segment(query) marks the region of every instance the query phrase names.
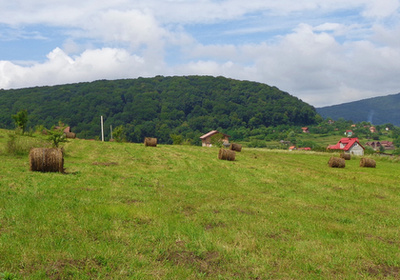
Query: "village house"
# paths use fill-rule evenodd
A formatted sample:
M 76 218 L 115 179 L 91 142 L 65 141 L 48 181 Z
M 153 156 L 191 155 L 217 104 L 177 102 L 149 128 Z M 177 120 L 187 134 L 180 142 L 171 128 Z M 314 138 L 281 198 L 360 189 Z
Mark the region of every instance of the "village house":
M 355 155 L 363 156 L 364 154 L 364 148 L 360 143 L 358 139 L 359 138 L 343 138 L 339 140 L 339 141 L 336 145 L 332 145 L 328 146 L 328 149 L 335 150 L 343 150 L 343 152 L 348 154 Z
M 302 127 L 302 132 L 305 133 L 309 133 L 309 128 L 307 127 Z
M 201 136 L 200 138 L 202 141 L 202 146 L 205 147 L 211 147 L 212 145 L 212 137 L 215 136 L 220 137 L 223 144 L 228 144 L 229 142 L 229 135 L 222 133 L 216 130 L 213 130 Z
M 351 130 L 346 130 L 345 134 L 347 137 L 351 137 L 353 135 L 353 131 Z
M 364 145 L 373 148 L 374 150 L 378 150 L 382 147 L 386 150 L 394 150 L 395 148 L 392 141 L 388 141 L 382 140 L 384 141 L 376 141 L 368 142 Z

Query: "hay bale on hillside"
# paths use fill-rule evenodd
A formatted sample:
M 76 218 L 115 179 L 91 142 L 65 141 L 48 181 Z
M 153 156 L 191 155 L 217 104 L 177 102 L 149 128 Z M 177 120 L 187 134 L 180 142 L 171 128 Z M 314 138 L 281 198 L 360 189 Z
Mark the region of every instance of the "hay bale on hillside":
M 241 152 L 242 148 L 242 145 L 233 143 L 231 143 L 229 147 L 229 149 L 234 151 Z
M 374 168 L 376 167 L 376 163 L 375 160 L 368 158 L 361 158 L 360 163 L 360 167 L 369 167 Z
M 340 153 L 340 158 L 342 158 L 346 160 L 351 160 L 351 155 L 350 154 L 342 153 L 341 155 Z
M 144 144 L 146 146 L 156 147 L 157 145 L 157 138 L 145 137 Z
M 30 171 L 51 172 L 58 172 L 63 173 L 64 169 L 63 165 L 64 163 L 63 154 L 63 150 L 59 148 L 31 148 L 29 155 Z
M 329 166 L 333 168 L 344 168 L 345 166 L 345 159 L 336 157 L 331 157 L 328 162 Z
M 65 134 L 66 138 L 75 139 L 76 137 L 76 133 L 70 132 L 65 132 Z
M 218 158 L 219 159 L 223 160 L 234 161 L 235 159 L 235 153 L 234 151 L 221 148 L 219 151 Z

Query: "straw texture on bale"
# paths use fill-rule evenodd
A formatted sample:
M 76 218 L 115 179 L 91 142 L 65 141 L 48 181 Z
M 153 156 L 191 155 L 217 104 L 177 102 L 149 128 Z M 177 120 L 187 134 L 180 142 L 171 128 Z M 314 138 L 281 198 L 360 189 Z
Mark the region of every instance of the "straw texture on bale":
M 329 166 L 333 168 L 344 168 L 345 166 L 345 159 L 336 157 L 331 157 L 328 162 Z
M 242 148 L 242 145 L 233 143 L 232 142 L 229 148 L 229 149 L 234 151 L 241 152 Z
M 63 163 L 64 165 L 63 153 L 62 149 L 58 148 L 34 148 L 30 150 L 29 159 L 30 167 L 30 171 L 51 172 L 59 172 L 63 174 L 64 170 Z
M 234 151 L 221 148 L 219 151 L 218 158 L 219 159 L 223 160 L 234 161 L 235 159 L 235 153 Z
M 144 144 L 146 146 L 156 147 L 157 145 L 157 138 L 145 137 Z
M 70 132 L 65 132 L 66 139 L 67 138 L 75 139 L 76 137 L 76 133 Z
M 342 153 L 341 155 L 340 153 L 340 158 L 342 158 L 346 160 L 350 160 L 351 159 L 351 155 L 350 154 Z
M 374 168 L 376 167 L 376 163 L 375 160 L 368 158 L 361 158 L 360 163 L 360 167 L 369 167 Z

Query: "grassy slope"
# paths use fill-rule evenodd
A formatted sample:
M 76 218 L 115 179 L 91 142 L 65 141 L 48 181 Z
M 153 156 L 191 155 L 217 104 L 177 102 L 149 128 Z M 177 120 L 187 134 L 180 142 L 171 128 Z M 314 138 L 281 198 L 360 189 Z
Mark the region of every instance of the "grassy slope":
M 235 162 L 217 160 L 218 149 L 184 146 L 160 146 L 153 148 L 138 144 L 103 143 L 76 139 L 66 145 L 65 165 L 67 174 L 29 173 L 28 156 L 13 157 L 0 152 L 0 272 L 20 278 L 39 279 L 94 279 L 313 279 L 400 278 L 399 187 L 399 163 L 385 159 L 377 159 L 377 169 L 360 168 L 358 159 L 347 160 L 345 169 L 332 169 L 327 166 L 329 155 L 323 154 L 246 149 L 237 154 Z M 0 151 L 4 149 L 7 135 L 0 130 Z

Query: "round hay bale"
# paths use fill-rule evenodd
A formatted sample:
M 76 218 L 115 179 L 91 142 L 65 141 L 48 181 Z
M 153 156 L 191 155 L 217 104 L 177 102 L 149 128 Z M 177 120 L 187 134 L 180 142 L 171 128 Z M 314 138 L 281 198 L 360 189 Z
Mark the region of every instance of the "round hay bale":
M 146 146 L 156 147 L 157 145 L 157 138 L 145 137 L 144 144 Z
M 360 167 L 367 167 L 374 168 L 376 167 L 376 163 L 375 160 L 368 158 L 361 158 L 360 163 Z
M 340 158 L 342 158 L 346 160 L 351 160 L 351 155 L 350 154 L 342 153 L 341 155 L 340 153 Z
M 336 157 L 331 157 L 328 162 L 329 166 L 333 168 L 344 168 L 345 166 L 345 159 Z
M 64 163 L 63 154 L 63 150 L 59 148 L 31 148 L 29 155 L 30 171 L 51 172 L 58 172 L 63 173 L 64 169 L 63 165 Z
M 242 148 L 242 145 L 233 143 L 231 143 L 229 149 L 234 151 L 241 152 Z
M 219 151 L 218 158 L 219 159 L 223 160 L 234 161 L 235 159 L 235 153 L 234 151 L 221 148 Z
M 75 139 L 76 137 L 76 133 L 70 132 L 65 132 L 65 134 L 66 138 Z

